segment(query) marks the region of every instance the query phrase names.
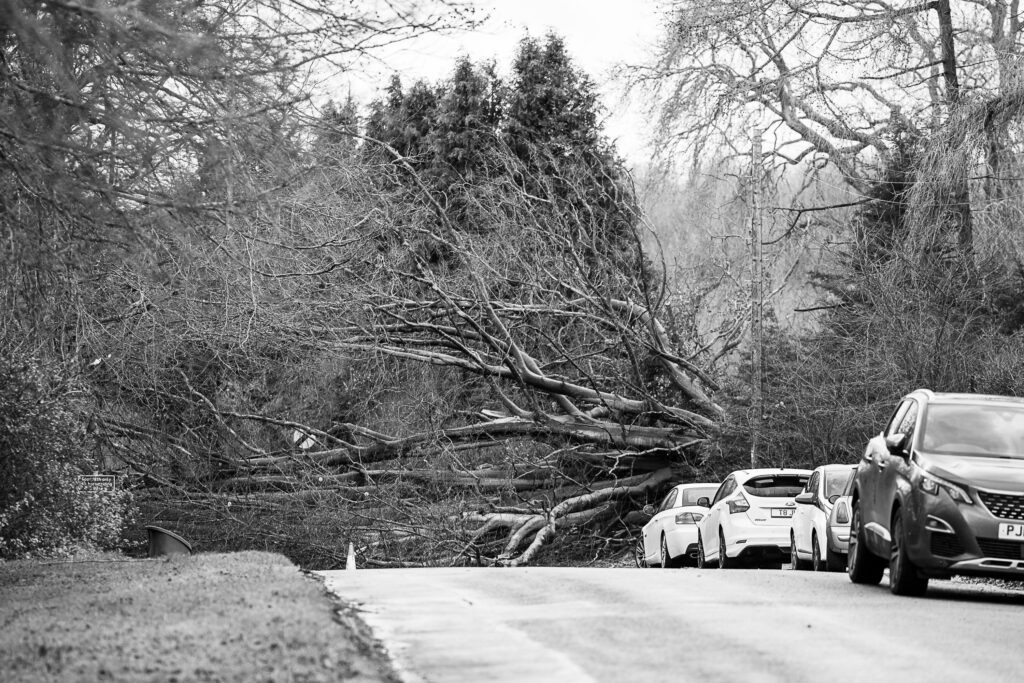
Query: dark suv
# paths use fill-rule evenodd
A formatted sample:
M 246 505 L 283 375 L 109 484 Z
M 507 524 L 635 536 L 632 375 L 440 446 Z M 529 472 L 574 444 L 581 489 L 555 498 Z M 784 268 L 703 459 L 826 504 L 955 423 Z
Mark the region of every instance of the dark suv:
M 891 591 L 900 595 L 923 595 L 931 578 L 948 578 L 955 574 L 1024 579 L 1024 399 L 970 394 L 943 394 L 921 389 L 904 397 L 881 434 L 869 440 L 853 482 L 848 574 L 854 583 L 875 584 L 881 580 L 885 567 L 889 567 Z

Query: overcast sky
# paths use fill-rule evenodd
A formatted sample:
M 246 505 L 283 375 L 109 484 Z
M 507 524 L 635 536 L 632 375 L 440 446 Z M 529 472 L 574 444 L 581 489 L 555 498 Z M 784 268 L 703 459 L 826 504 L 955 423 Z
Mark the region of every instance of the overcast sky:
M 650 51 L 659 34 L 659 18 L 655 0 L 492 0 L 479 3 L 481 10 L 489 13 L 490 19 L 478 30 L 445 36 L 431 35 L 410 43 L 386 57 L 388 65 L 401 74 L 406 85 L 420 77 L 434 82 L 449 75 L 458 56 L 464 54 L 476 62 L 495 58 L 500 71 L 508 73 L 518 42 L 526 35 L 542 38 L 549 30 L 563 36 L 572 59 L 598 84 L 606 110 L 605 129 L 610 138 L 617 139 L 620 152 L 632 163 L 648 157 L 643 150 L 645 122 L 639 104 L 628 106 L 622 102 L 615 85 L 608 80 L 609 72 L 617 63 L 642 61 Z M 353 95 L 366 102 L 380 95 L 379 88 L 387 82 L 387 75 L 353 83 Z

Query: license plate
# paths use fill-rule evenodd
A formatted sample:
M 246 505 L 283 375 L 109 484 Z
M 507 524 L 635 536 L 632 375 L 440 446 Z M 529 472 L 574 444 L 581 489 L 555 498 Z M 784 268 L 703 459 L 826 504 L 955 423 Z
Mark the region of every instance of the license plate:
M 1015 522 L 1011 523 L 1000 523 L 998 530 L 998 538 L 1004 540 L 1013 540 L 1024 541 L 1024 522 Z
M 775 518 L 788 518 L 793 516 L 794 512 L 794 508 L 783 508 L 779 509 L 773 508 L 771 511 L 771 516 Z

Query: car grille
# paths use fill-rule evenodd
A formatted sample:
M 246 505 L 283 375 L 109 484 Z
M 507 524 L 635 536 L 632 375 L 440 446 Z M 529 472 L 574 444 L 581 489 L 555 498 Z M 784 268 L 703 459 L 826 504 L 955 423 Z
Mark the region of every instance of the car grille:
M 1024 543 L 1013 541 L 986 539 L 979 538 L 978 541 L 983 556 L 993 558 L 1013 560 L 1024 559 Z
M 994 516 L 999 518 L 1020 520 L 1024 519 L 1024 495 L 1017 495 L 996 493 L 982 490 L 978 490 L 978 494 L 984 504 Z
M 951 534 L 939 533 L 931 533 L 930 548 L 932 554 L 944 557 L 952 557 L 957 556 L 965 552 L 964 546 L 957 537 Z

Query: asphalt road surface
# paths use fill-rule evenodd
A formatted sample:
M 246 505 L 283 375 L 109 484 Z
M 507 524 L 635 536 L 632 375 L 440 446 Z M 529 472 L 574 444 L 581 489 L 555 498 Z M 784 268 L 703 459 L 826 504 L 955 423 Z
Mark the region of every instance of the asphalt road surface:
M 328 589 L 358 607 L 407 682 L 660 681 L 815 681 L 955 681 L 959 682 L 1024 680 L 1024 591 L 934 580 L 925 598 L 900 598 L 889 594 L 886 577 L 879 587 L 853 586 L 844 574 L 762 570 L 544 568 L 492 569 L 459 568 L 322 571 Z

